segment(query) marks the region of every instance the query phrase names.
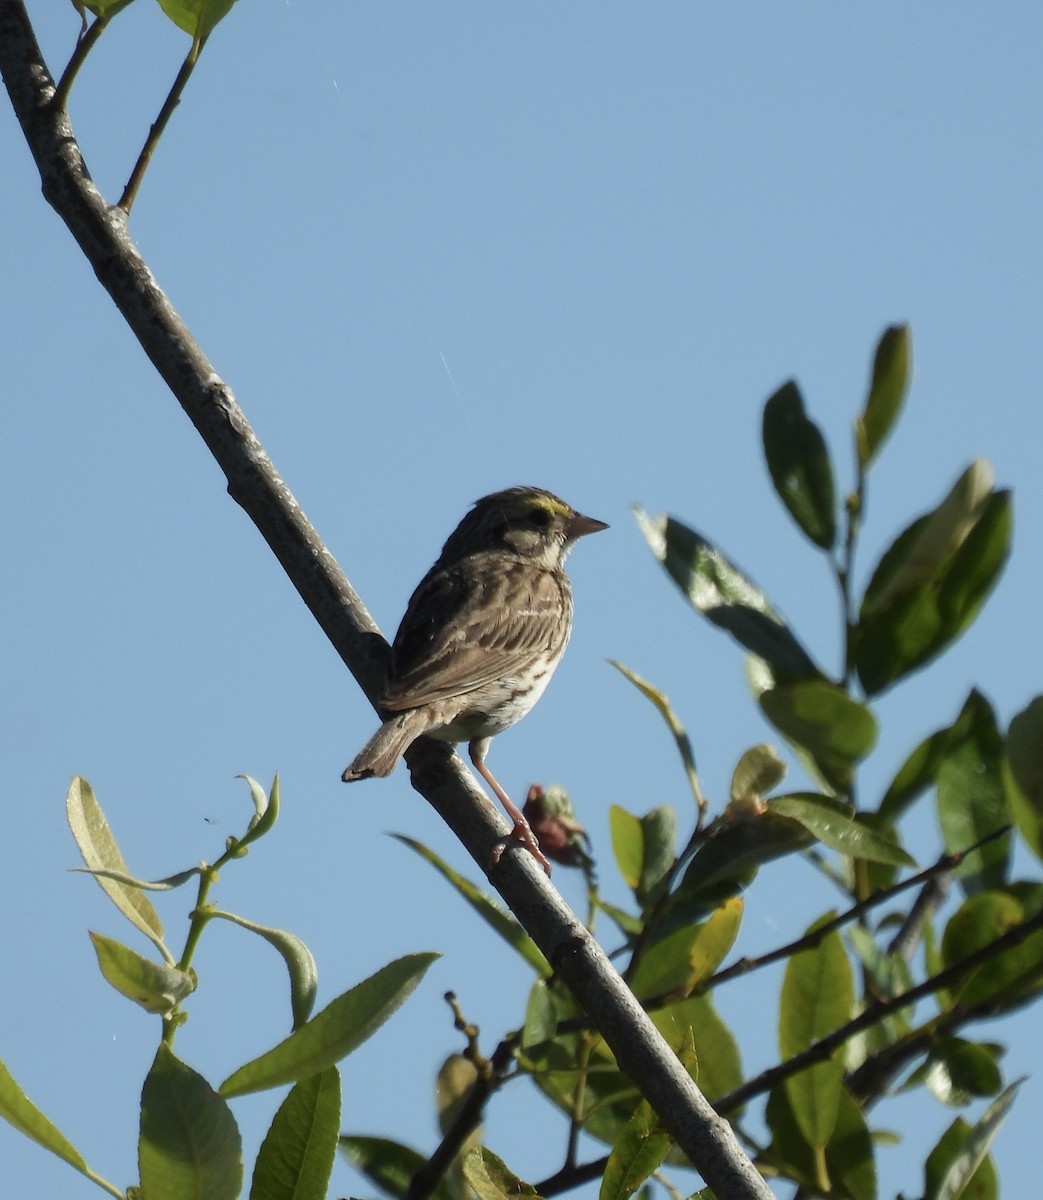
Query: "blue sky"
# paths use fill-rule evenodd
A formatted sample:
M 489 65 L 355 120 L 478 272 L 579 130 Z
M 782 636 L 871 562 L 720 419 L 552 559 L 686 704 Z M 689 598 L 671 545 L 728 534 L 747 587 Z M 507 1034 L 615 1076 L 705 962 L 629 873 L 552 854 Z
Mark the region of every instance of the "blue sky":
M 1037 69 L 1043 14 L 1037 6 L 916 5 L 324 4 L 240 3 L 214 35 L 137 198 L 131 229 L 157 277 L 239 400 L 280 471 L 385 630 L 392 633 L 409 593 L 470 501 L 503 485 L 539 483 L 613 526 L 571 558 L 578 622 L 565 664 L 531 718 L 496 742 L 489 763 L 512 792 L 535 778 L 568 786 L 593 837 L 610 899 L 625 900 L 609 861 L 608 808 L 674 803 L 688 819 L 685 780 L 657 716 L 604 660 L 616 657 L 667 691 L 691 733 L 706 793 L 721 802 L 741 750 L 772 736 L 748 698 L 739 650 L 688 610 L 644 547 L 629 506 L 672 512 L 715 539 L 766 589 L 823 663 L 836 667 L 839 625 L 830 576 L 774 500 L 758 446 L 762 402 L 785 378 L 796 377 L 832 448 L 842 488 L 851 485 L 851 427 L 880 330 L 899 319 L 912 324 L 917 370 L 907 410 L 873 474 L 860 565 L 863 574 L 906 521 L 937 502 L 970 459 L 984 455 L 1015 494 L 1015 555 L 972 633 L 950 655 L 880 701 L 881 745 L 864 769 L 861 794 L 872 804 L 913 744 L 954 717 L 971 686 L 981 686 L 1005 722 L 1043 688 L 1036 605 L 1043 586 L 1040 327 L 1043 310 L 1043 94 Z M 98 888 L 79 875 L 62 808 L 71 775 L 91 780 L 135 870 L 157 877 L 216 856 L 250 811 L 238 773 L 282 778 L 285 811 L 277 833 L 221 878 L 222 906 L 302 935 L 319 959 L 321 1004 L 398 954 L 437 948 L 445 955 L 393 1024 L 346 1063 L 343 1128 L 433 1146 L 432 1073 L 457 1042 L 440 994 L 453 988 L 488 1049 L 522 1018 L 527 978 L 436 878 L 385 832 L 406 831 L 476 874 L 402 772 L 346 791 L 338 774 L 373 729 L 373 716 L 256 533 L 225 493 L 220 474 L 45 202 L 17 126 L 0 115 L 5 286 L 0 291 L 8 417 L 2 496 L 8 584 L 0 598 L 9 709 L 2 738 L 9 800 L 0 863 L 6 985 L 0 991 L 0 1057 L 97 1170 L 123 1186 L 133 1180 L 137 1095 L 158 1031 L 96 976 L 86 928 L 133 940 Z M 141 0 L 107 31 L 74 90 L 71 114 L 94 179 L 115 201 L 186 48 L 186 38 Z M 211 930 L 198 963 L 203 982 L 177 1050 L 214 1082 L 284 1034 L 288 1015 L 282 967 L 261 942 L 223 926 Z M 973 1031 L 1018 1048 L 1009 1075 L 1032 1074 L 994 1150 L 1006 1195 L 1026 1194 L 1037 1173 L 1034 1133 L 1042 1097 L 1039 1013 Z M 754 954 L 790 937 L 837 899 L 796 863 L 766 870 L 749 896 L 741 949 Z M 920 1098 L 875 1109 L 874 1124 L 904 1132 L 904 1146 L 881 1152 L 880 1196 L 917 1195 L 921 1159 L 954 1115 Z M 556 1169 L 564 1147 L 514 1087 L 490 1114 L 488 1141 L 519 1172 L 535 1179 Z M 0 1153 L 11 1194 L 27 1200 L 101 1193 L 0 1125 Z M 718 996 L 752 1073 L 774 1060 L 777 979 Z M 72 7 L 32 5 L 50 67 L 59 72 L 77 36 Z M 250 1160 L 275 1104 L 264 1096 L 236 1103 Z M 908 827 L 914 851 L 929 862 L 940 844 L 927 800 Z M 189 900 L 179 892 L 161 905 L 174 943 Z M 340 1166 L 332 1195 L 372 1192 Z M 556 872 L 567 898 L 582 903 L 578 881 Z

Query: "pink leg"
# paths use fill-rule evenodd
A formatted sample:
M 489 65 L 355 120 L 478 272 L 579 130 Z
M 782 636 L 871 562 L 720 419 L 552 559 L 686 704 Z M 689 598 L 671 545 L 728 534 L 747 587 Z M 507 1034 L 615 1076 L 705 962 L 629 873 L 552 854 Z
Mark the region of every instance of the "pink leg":
M 475 768 L 488 784 L 501 803 L 513 823 L 513 828 L 507 839 L 516 841 L 531 853 L 550 876 L 551 864 L 541 850 L 537 839 L 523 813 L 510 799 L 485 764 L 484 756 L 488 744 L 485 740 L 472 742 L 469 746 L 469 755 Z M 505 847 L 501 844 L 497 846 L 493 853 L 493 861 L 498 862 Z

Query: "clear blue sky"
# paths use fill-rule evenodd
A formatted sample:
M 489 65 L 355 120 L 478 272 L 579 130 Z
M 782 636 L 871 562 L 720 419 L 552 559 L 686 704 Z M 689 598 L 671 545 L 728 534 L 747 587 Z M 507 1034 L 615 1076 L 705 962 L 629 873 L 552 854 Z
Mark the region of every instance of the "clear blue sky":
M 1005 721 L 1043 687 L 1037 599 L 1043 590 L 1041 319 L 1043 312 L 1043 12 L 1037 4 L 553 5 L 255 3 L 239 5 L 213 37 L 138 196 L 131 229 L 161 283 L 239 399 L 283 475 L 387 632 L 446 535 L 474 497 L 512 483 L 540 483 L 613 526 L 572 557 L 578 625 L 565 663 L 535 714 L 496 743 L 489 762 L 510 791 L 536 779 L 568 785 L 595 842 L 610 899 L 625 900 L 609 860 L 608 806 L 689 805 L 683 776 L 654 712 L 604 661 L 617 657 L 667 691 L 691 732 L 706 792 L 720 802 L 740 751 L 771 736 L 746 694 L 739 650 L 688 611 L 645 548 L 628 506 L 674 512 L 714 538 L 765 587 L 824 663 L 836 667 L 838 622 L 829 575 L 774 501 L 758 447 L 761 404 L 784 378 L 797 377 L 850 485 L 850 422 L 863 396 L 872 346 L 886 323 L 912 322 L 917 372 L 908 408 L 872 479 L 863 571 L 908 519 L 935 503 L 970 459 L 983 454 L 1016 495 L 1015 553 L 999 590 L 959 649 L 878 704 L 884 735 L 864 774 L 862 798 L 873 804 L 909 748 L 952 717 L 977 683 Z M 62 804 L 72 774 L 91 780 L 135 870 L 156 877 L 216 856 L 249 815 L 240 773 L 282 777 L 285 811 L 278 832 L 221 879 L 223 907 L 300 934 L 318 956 L 322 1004 L 396 955 L 429 948 L 446 952 L 396 1021 L 346 1063 L 343 1128 L 435 1144 L 430 1089 L 437 1063 L 458 1044 L 440 994 L 454 988 L 488 1049 L 522 1018 L 527 977 L 441 882 L 384 832 L 407 831 L 477 874 L 404 775 L 346 790 L 338 774 L 374 727 L 369 710 L 255 531 L 224 493 L 222 477 L 50 210 L 12 115 L 0 113 L 4 284 L 0 295 L 7 418 L 2 488 L 5 831 L 0 843 L 1 1058 L 98 1171 L 124 1186 L 133 1180 L 137 1095 L 158 1028 L 97 977 L 85 929 L 135 939 L 77 863 Z M 114 201 L 187 45 L 144 0 L 118 18 L 85 68 L 70 107 L 92 174 Z M 282 966 L 261 942 L 223 926 L 209 932 L 179 1053 L 214 1082 L 282 1036 L 289 1020 Z M 1043 1018 L 1035 1011 L 973 1033 L 1018 1047 L 1009 1074 L 1032 1073 L 995 1149 L 1005 1196 L 1028 1195 L 1037 1182 Z M 802 865 L 768 868 L 750 895 L 740 949 L 754 954 L 788 938 L 836 900 Z M 874 1126 L 902 1130 L 905 1146 L 881 1151 L 880 1196 L 918 1195 L 920 1161 L 955 1114 L 920 1098 L 875 1109 Z M 514 1087 L 490 1114 L 488 1141 L 518 1172 L 535 1179 L 559 1166 L 563 1142 Z M 20 1200 L 101 1195 L 89 1184 L 0 1124 L 5 1189 Z M 753 1072 L 772 1063 L 778 978 L 718 995 Z M 31 5 L 52 70 L 65 64 L 78 28 L 71 5 Z M 276 1101 L 265 1095 L 236 1104 L 250 1162 Z M 940 849 L 928 800 L 909 828 L 925 861 Z M 179 892 L 161 904 L 174 944 L 190 898 Z M 340 1165 L 331 1195 L 372 1193 Z M 581 904 L 577 880 L 556 872 L 566 896 Z

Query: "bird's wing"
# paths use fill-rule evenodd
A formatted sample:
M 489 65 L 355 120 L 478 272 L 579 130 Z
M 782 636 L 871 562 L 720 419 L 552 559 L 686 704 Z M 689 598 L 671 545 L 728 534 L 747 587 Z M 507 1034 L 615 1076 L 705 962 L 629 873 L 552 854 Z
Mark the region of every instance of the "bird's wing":
M 459 564 L 433 568 L 413 593 L 393 645 L 391 677 L 381 707 L 395 712 L 463 694 L 510 675 L 528 663 L 534 655 L 547 653 L 556 659 L 567 641 L 571 619 L 571 590 L 563 572 L 537 572 L 529 565 L 508 560 L 487 571 L 463 570 Z

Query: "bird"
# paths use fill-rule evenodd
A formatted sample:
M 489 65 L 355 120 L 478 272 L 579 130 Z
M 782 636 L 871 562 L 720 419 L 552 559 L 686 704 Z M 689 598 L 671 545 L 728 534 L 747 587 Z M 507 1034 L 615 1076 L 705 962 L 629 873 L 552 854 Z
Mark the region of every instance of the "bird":
M 478 499 L 444 544 L 439 557 L 412 594 L 392 645 L 387 678 L 376 705 L 383 723 L 343 773 L 344 782 L 389 775 L 407 749 L 422 735 L 452 743 L 467 742 L 470 760 L 514 822 L 510 836 L 493 853 L 497 862 L 507 841 L 515 840 L 531 852 L 549 874 L 550 866 L 524 816 L 494 777 L 485 761 L 492 738 L 525 717 L 543 693 L 566 648 L 573 624 L 573 596 L 563 563 L 578 538 L 609 528 L 606 523 L 584 515 L 542 487 L 516 486 Z

